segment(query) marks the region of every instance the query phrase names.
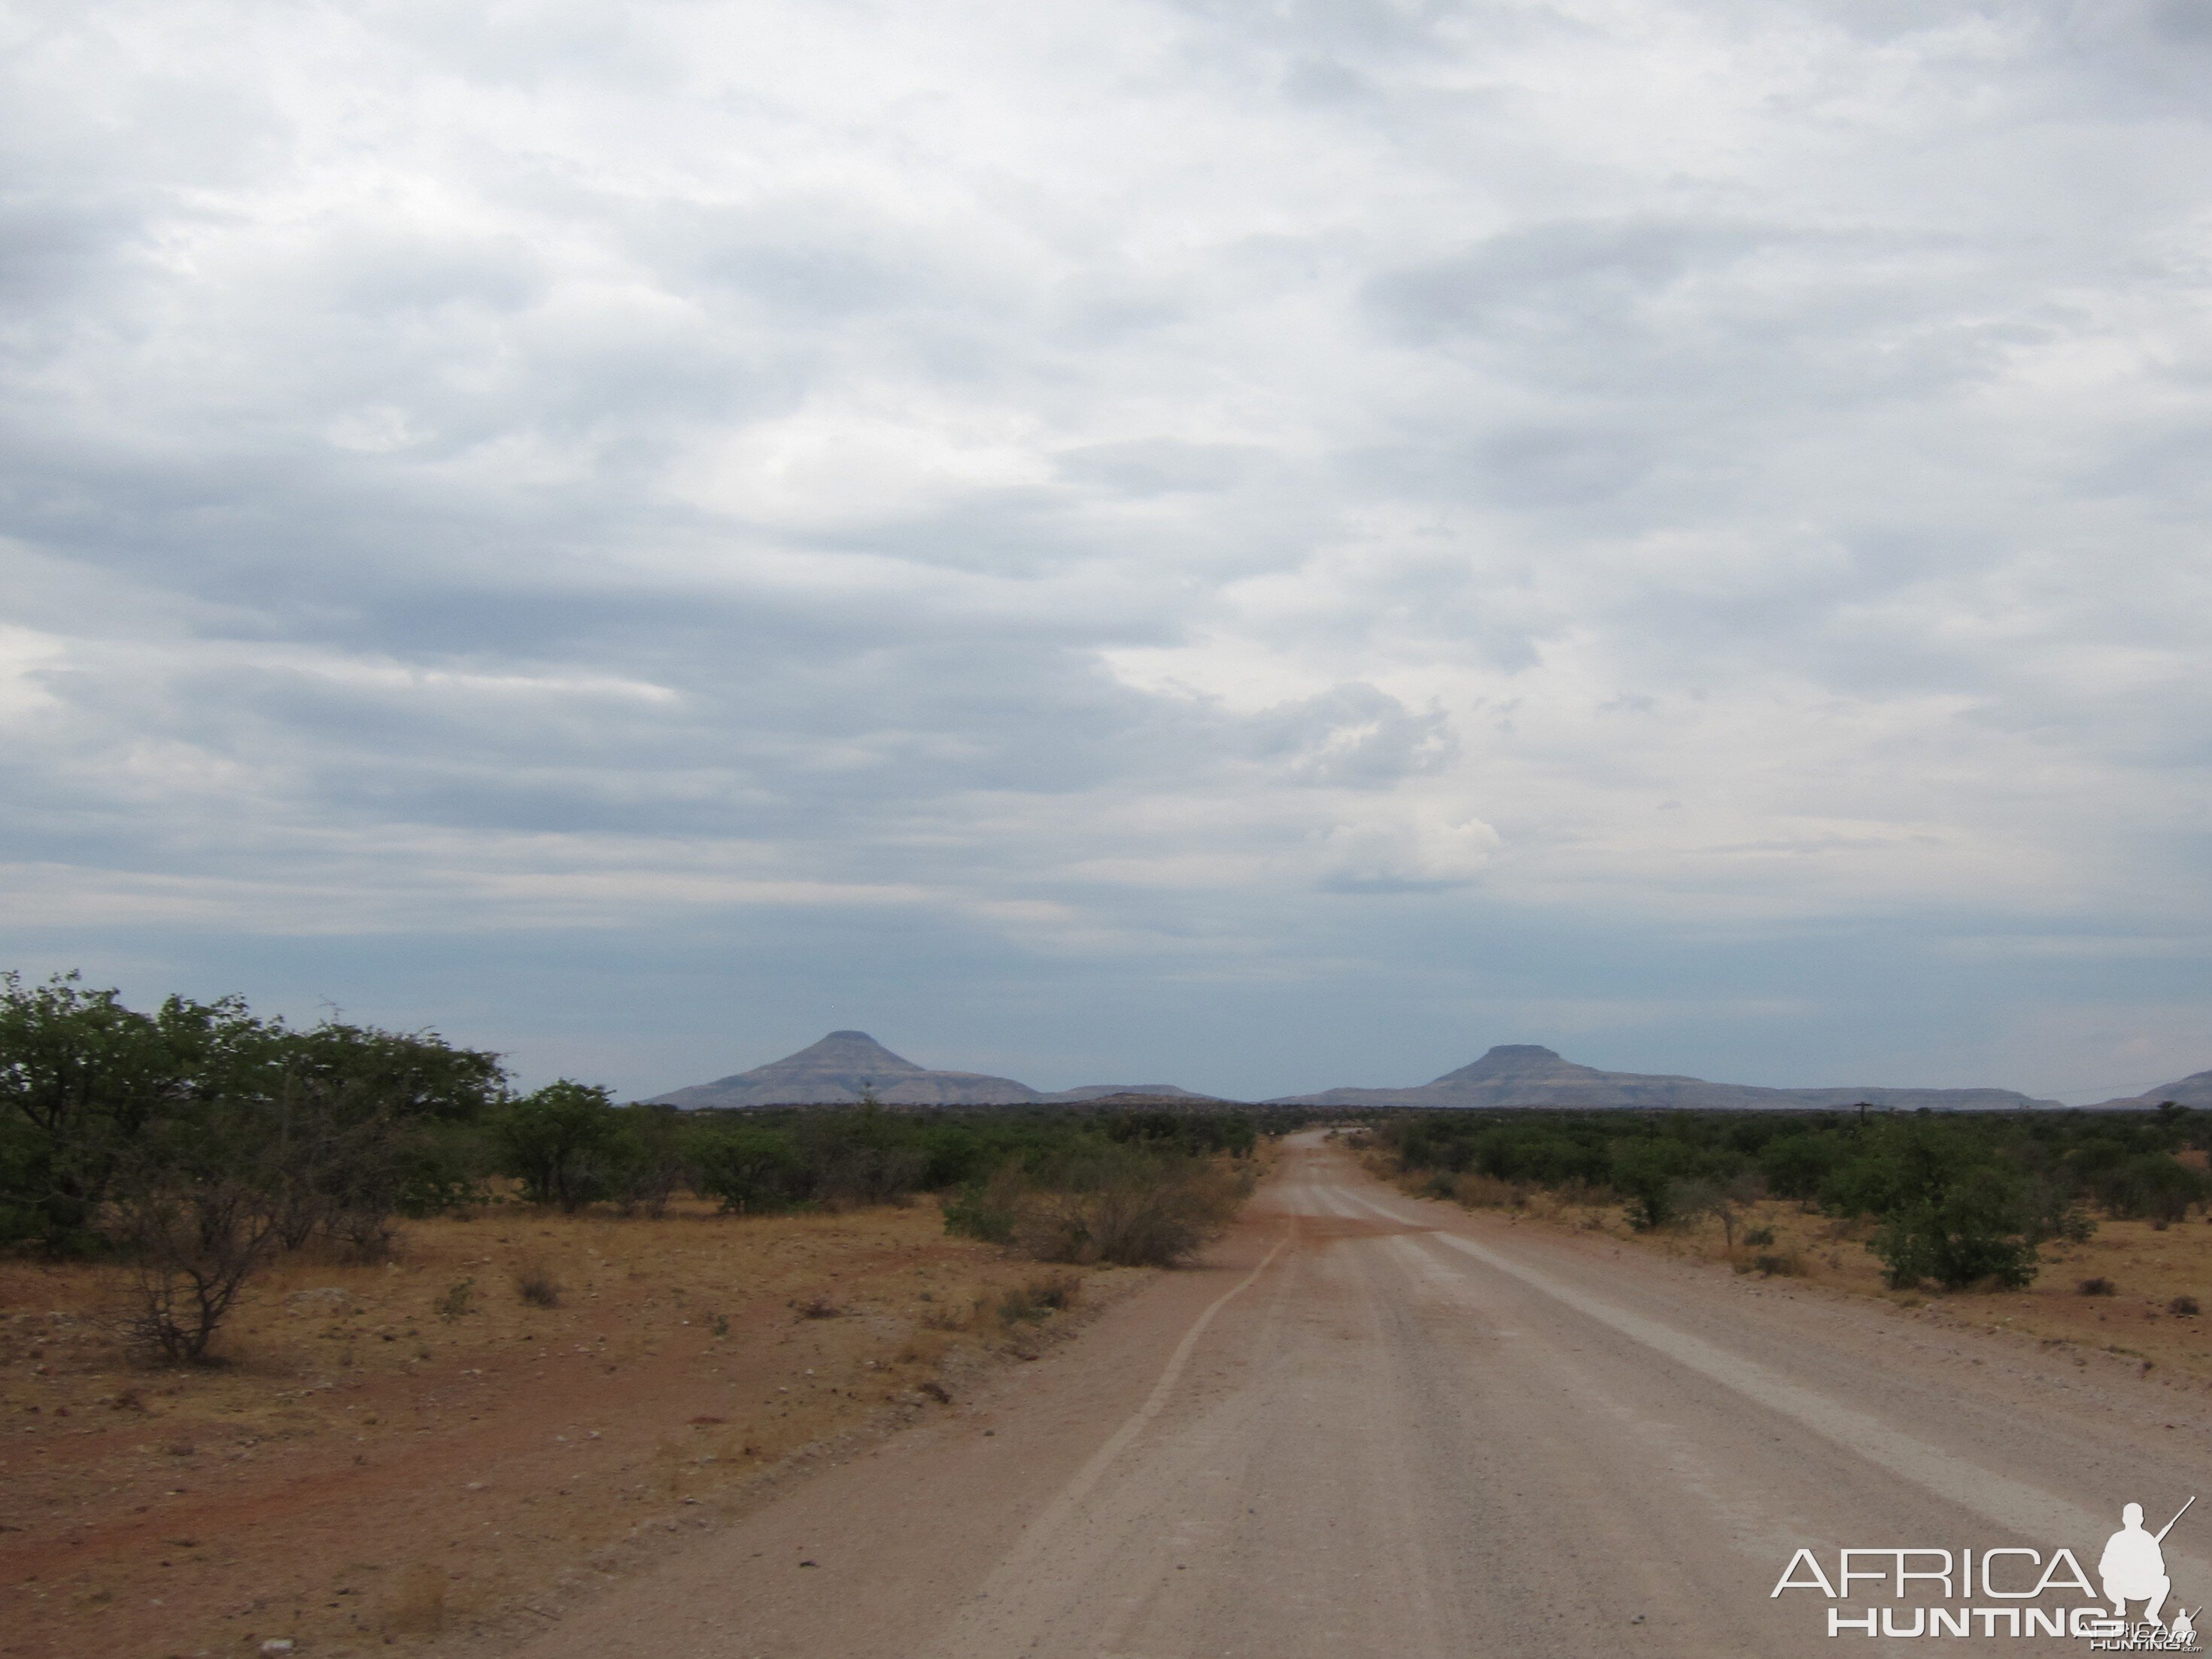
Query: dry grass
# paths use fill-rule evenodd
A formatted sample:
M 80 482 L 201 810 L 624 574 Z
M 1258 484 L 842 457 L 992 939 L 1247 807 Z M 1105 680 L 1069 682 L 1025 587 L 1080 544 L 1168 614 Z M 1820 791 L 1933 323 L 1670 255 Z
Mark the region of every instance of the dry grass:
M 515 1289 L 522 1301 L 532 1306 L 549 1309 L 557 1307 L 561 1302 L 562 1287 L 559 1282 L 542 1264 L 529 1263 L 518 1269 L 514 1276 Z
M 992 1184 L 1003 1194 L 992 1201 L 1003 1206 L 1012 1218 L 1012 1239 L 1022 1250 L 1038 1260 L 1088 1265 L 1102 1261 L 1128 1266 L 1171 1266 L 1186 1259 L 1226 1224 L 1259 1179 L 1257 1166 L 1234 1167 L 1225 1160 L 1125 1158 L 1105 1160 L 1079 1186 L 1026 1188 L 1011 1170 Z
M 732 1218 L 678 1204 L 659 1221 L 502 1210 L 407 1226 L 384 1264 L 289 1260 L 258 1286 L 224 1333 L 221 1368 L 150 1370 L 131 1362 L 99 1317 L 113 1288 L 97 1270 L 0 1261 L 0 1647 L 16 1656 L 248 1651 L 243 1642 L 289 1637 L 319 1650 L 470 1644 L 520 1604 L 647 1561 L 654 1540 L 747 1495 L 780 1462 L 837 1437 L 885 1426 L 964 1398 L 992 1352 L 1034 1352 L 1073 1301 L 1143 1277 L 1126 1270 L 1066 1270 L 1042 1285 L 1038 1267 L 994 1247 L 945 1237 L 934 1204 L 832 1215 Z M 525 1298 L 533 1275 L 558 1290 L 552 1305 Z M 999 1316 L 1008 1295 L 1040 1313 L 1008 1322 Z

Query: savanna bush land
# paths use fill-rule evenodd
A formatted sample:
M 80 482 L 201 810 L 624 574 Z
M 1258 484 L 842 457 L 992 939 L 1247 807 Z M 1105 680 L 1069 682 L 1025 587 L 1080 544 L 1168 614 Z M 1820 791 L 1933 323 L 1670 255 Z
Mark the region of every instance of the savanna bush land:
M 1054 1108 L 908 1111 L 873 1106 L 693 1113 L 616 1103 L 605 1091 L 569 1079 L 520 1091 L 496 1054 L 337 1019 L 296 1029 L 232 999 L 137 1009 L 76 979 L 0 977 L 0 1649 L 17 1654 L 179 1650 L 274 1638 L 426 1641 L 531 1616 L 528 1601 L 592 1582 L 838 1439 L 955 1406 L 988 1364 L 1029 1356 L 1150 1267 L 1182 1260 L 1225 1221 L 1255 1180 L 1275 1121 L 1261 1112 Z
M 679 1194 L 752 1216 L 908 1203 L 918 1194 L 943 1194 L 951 1230 L 1071 1264 L 1167 1265 L 1185 1256 L 1226 1218 L 1249 1185 L 1258 1128 L 1245 1113 L 1002 1109 L 977 1111 L 802 1109 L 696 1113 L 615 1103 L 604 1089 L 566 1079 L 518 1093 L 497 1054 L 455 1048 L 434 1032 L 398 1033 L 332 1020 L 305 1030 L 256 1016 L 236 998 L 204 1003 L 174 996 L 147 1012 L 65 975 L 36 984 L 0 978 L 0 1249 L 122 1267 L 134 1287 L 118 1331 L 173 1361 L 208 1359 L 225 1318 L 248 1283 L 278 1259 L 308 1249 L 359 1263 L 384 1260 L 403 1218 L 473 1216 L 503 1203 L 656 1218 Z
M 1814 1279 L 1923 1308 L 1932 1297 L 1948 1316 L 2212 1376 L 2212 1341 L 2200 1310 L 2212 1301 L 2211 1114 L 2172 1104 L 2151 1111 L 1646 1113 L 1523 1110 L 1377 1113 L 1355 1133 L 1378 1170 L 1413 1193 L 1588 1230 L 1729 1264 L 1739 1273 Z

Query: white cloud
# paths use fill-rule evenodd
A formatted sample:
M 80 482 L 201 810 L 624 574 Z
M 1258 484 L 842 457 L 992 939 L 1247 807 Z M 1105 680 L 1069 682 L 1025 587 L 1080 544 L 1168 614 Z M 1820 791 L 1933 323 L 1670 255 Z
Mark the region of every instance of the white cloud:
M 2183 6 L 2030 4 L 1953 15 L 1850 0 L 1437 6 L 571 4 L 480 14 L 418 5 L 112 4 L 17 9 L 0 138 L 20 188 L 0 210 L 0 426 L 6 436 L 0 696 L 23 949 L 66 958 L 145 905 L 198 938 L 574 927 L 641 953 L 744 937 L 767 911 L 894 916 L 915 963 L 991 939 L 1012 953 L 1272 986 L 1301 974 L 1357 1005 L 1407 959 L 1480 978 L 1508 917 L 1576 939 L 1562 984 L 1478 1001 L 1496 1012 L 1678 1006 L 1684 968 L 1623 969 L 1632 938 L 1734 927 L 1757 993 L 1708 964 L 1716 1073 L 1799 1036 L 1823 1054 L 1805 941 L 1876 917 L 1930 974 L 1967 938 L 2118 940 L 1978 966 L 1982 1026 L 2019 1002 L 2091 1008 L 2065 1029 L 2107 1043 L 2097 969 L 2156 923 L 2170 1009 L 2212 1004 L 2203 856 L 2206 438 L 2212 430 L 2212 40 Z M 1927 1066 L 1986 1066 L 1992 1049 L 1923 1038 Z

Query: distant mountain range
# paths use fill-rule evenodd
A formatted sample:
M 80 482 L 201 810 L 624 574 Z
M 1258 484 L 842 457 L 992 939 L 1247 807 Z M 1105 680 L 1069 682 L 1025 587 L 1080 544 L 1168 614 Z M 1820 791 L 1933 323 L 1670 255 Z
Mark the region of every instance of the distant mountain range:
M 1198 1100 L 1207 1098 L 1168 1085 L 1092 1085 L 1059 1092 L 1040 1092 L 1012 1079 L 978 1073 L 927 1069 L 896 1054 L 860 1030 L 833 1030 L 819 1042 L 792 1055 L 752 1070 L 659 1096 L 652 1102 L 686 1109 L 724 1109 L 775 1105 L 854 1103 L 867 1093 L 887 1104 L 947 1106 L 1080 1103 L 1109 1097 L 1138 1096 Z
M 1863 1103 L 1897 1109 L 1987 1110 L 2056 1107 L 2060 1103 L 2000 1089 L 1828 1088 L 1783 1089 L 1712 1083 L 1686 1076 L 1607 1072 L 1570 1062 L 1547 1047 L 1516 1044 L 1493 1047 L 1478 1060 L 1421 1086 L 1401 1089 L 1339 1088 L 1312 1094 L 1281 1097 L 1268 1103 L 1361 1106 L 1614 1108 L 1734 1109 L 1838 1109 Z
M 2002 1089 L 1841 1087 L 1776 1088 L 1714 1083 L 1686 1076 L 1608 1072 L 1571 1062 L 1547 1047 L 1517 1044 L 1493 1047 L 1478 1060 L 1420 1086 L 1393 1089 L 1346 1087 L 1275 1098 L 1269 1104 L 1480 1108 L 1785 1109 L 1844 1109 L 1863 1103 L 1890 1109 L 1982 1110 L 2059 1108 L 2060 1103 Z M 838 1030 L 798 1053 L 755 1069 L 656 1097 L 655 1103 L 690 1109 L 853 1103 L 867 1093 L 890 1105 L 977 1106 L 1090 1103 L 1121 1097 L 1204 1102 L 1216 1098 L 1165 1084 L 1093 1085 L 1054 1092 L 1039 1091 L 1010 1078 L 925 1068 L 892 1052 L 860 1030 Z M 2212 1070 L 2134 1097 L 2101 1103 L 2102 1108 L 2142 1109 L 2170 1099 L 2185 1105 L 2212 1107 Z
M 2136 1109 L 2152 1108 L 2168 1101 L 2187 1107 L 2212 1108 L 2212 1071 L 2203 1071 L 2138 1095 L 2098 1103 L 2094 1109 Z

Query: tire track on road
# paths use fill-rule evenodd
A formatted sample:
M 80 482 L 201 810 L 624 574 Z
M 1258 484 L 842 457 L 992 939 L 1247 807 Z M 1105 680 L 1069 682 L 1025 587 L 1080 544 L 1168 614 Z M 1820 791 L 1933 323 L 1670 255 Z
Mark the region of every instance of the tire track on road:
M 1771 1369 L 1591 1294 L 1503 1253 L 1376 1201 L 1356 1189 L 1336 1189 L 1376 1216 L 1415 1227 L 1428 1239 L 1490 1268 L 1632 1340 L 1681 1366 L 1805 1427 L 1893 1475 L 2010 1532 L 2055 1543 L 2100 1540 L 2112 1530 L 2112 1517 L 1961 1457 L 1866 1413 L 1796 1382 Z M 2212 1582 L 2212 1561 L 2176 1547 L 2168 1553 L 2197 1583 Z

